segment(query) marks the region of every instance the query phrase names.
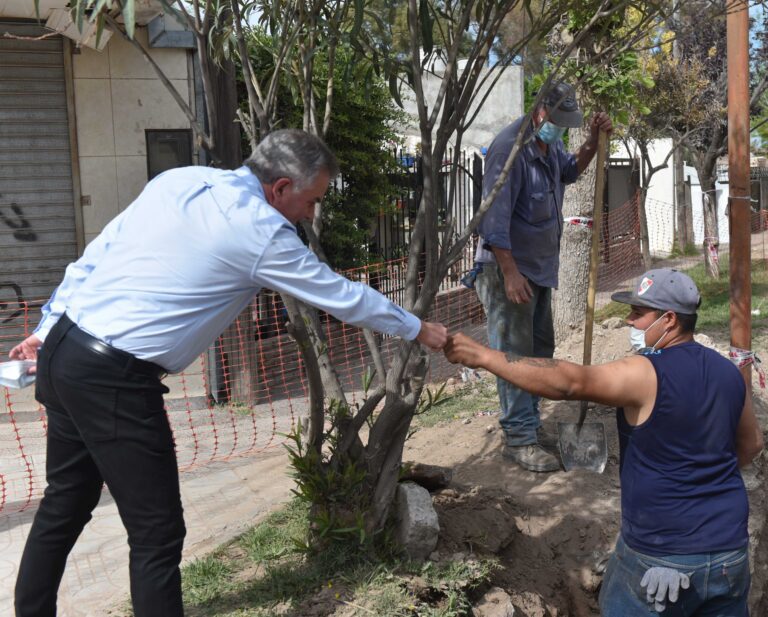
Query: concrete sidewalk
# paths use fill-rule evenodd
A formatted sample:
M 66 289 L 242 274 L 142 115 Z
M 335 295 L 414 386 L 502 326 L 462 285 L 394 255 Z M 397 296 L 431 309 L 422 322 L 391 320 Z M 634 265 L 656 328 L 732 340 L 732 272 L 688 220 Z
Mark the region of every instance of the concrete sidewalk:
M 253 525 L 290 497 L 291 480 L 288 475 L 288 457 L 280 446 L 250 456 L 208 465 L 181 475 L 181 489 L 187 532 L 184 554 L 184 562 L 200 557 Z M 129 596 L 128 563 L 128 549 L 125 532 L 111 496 L 105 491 L 97 508 L 70 556 L 58 596 L 59 617 L 102 617 L 116 607 L 127 605 Z M 0 616 L 13 615 L 13 590 L 18 565 L 34 513 L 34 506 L 28 511 L 0 516 Z

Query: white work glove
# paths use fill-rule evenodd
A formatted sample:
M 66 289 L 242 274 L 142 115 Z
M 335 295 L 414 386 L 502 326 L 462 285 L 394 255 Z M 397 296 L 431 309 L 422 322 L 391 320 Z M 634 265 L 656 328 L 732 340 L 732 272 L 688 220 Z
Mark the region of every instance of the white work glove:
M 670 602 L 676 602 L 679 596 L 680 589 L 688 589 L 690 585 L 690 580 L 687 575 L 672 568 L 660 567 L 652 567 L 646 571 L 641 581 L 641 587 L 647 587 L 646 592 L 646 598 L 649 603 L 653 605 L 655 610 L 660 613 L 665 610 L 667 596 Z

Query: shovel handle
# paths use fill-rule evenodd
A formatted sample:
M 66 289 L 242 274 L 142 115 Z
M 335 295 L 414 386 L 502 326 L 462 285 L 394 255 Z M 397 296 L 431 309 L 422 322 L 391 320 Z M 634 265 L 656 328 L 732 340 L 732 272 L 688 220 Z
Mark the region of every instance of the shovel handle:
M 593 210 L 593 216 L 588 289 L 585 321 L 583 365 L 591 365 L 593 328 L 598 267 L 599 263 L 599 245 L 602 228 L 602 216 L 604 196 L 605 174 L 605 164 L 607 156 L 608 133 L 601 130 L 598 136 L 597 156 L 595 178 L 595 200 Z
M 576 431 L 577 437 L 579 436 L 587 415 L 588 404 L 587 401 L 581 401 L 580 412 Z
M 597 277 L 599 262 L 599 245 L 602 228 L 602 220 L 605 180 L 605 165 L 607 157 L 608 134 L 601 130 L 598 135 L 598 140 L 595 179 L 595 194 L 594 201 L 588 290 L 585 317 L 584 340 L 583 365 L 587 366 L 591 364 L 593 331 Z M 577 431 L 578 435 L 585 420 L 587 412 L 587 401 L 581 401 L 580 413 Z

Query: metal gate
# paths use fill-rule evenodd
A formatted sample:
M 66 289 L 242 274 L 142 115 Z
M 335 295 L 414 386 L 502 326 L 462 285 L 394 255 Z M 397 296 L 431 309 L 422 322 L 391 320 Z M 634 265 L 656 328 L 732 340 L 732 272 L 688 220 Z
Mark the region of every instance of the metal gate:
M 78 255 L 65 71 L 64 44 L 60 36 L 29 40 L 51 32 L 29 22 L 0 22 L 0 334 L 2 351 L 6 351 L 11 339 L 20 336 L 24 308 L 36 307 L 49 296 L 61 279 L 65 268 Z M 6 32 L 25 39 L 3 37 Z

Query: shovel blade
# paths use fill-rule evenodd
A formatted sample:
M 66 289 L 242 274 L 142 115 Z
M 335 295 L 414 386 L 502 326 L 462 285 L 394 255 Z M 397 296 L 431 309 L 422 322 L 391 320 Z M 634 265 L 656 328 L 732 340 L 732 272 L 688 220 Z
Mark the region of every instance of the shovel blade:
M 600 423 L 586 423 L 582 425 L 580 432 L 576 423 L 558 423 L 559 446 L 562 463 L 566 471 L 574 469 L 588 469 L 600 473 L 604 471 L 607 461 L 607 443 L 604 425 Z

